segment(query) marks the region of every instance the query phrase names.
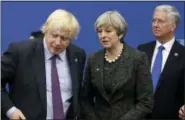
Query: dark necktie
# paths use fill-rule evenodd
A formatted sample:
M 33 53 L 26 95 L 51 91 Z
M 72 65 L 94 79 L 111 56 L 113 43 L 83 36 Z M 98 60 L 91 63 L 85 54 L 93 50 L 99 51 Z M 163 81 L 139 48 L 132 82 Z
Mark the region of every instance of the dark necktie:
M 156 56 L 153 67 L 152 71 L 152 75 L 153 87 L 153 92 L 157 91 L 156 90 L 157 85 L 160 77 L 162 65 L 162 58 L 163 60 L 162 52 L 164 48 L 163 46 L 159 46 L 157 55 Z
M 56 64 L 56 59 L 60 56 L 56 56 L 56 55 L 52 57 L 51 58 L 51 73 L 52 89 L 52 95 L 53 111 L 53 119 L 56 119 L 65 120 L 63 108 L 63 104 L 61 96 L 60 87 L 60 85 L 57 71 Z

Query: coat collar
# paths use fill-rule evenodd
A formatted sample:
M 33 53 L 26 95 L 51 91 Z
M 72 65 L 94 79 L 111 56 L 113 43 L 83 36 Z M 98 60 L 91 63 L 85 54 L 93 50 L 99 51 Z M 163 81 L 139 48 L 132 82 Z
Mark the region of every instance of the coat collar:
M 124 76 L 128 76 L 127 75 L 123 75 L 123 74 L 127 74 L 128 73 L 130 69 L 129 68 L 129 64 L 126 63 L 130 60 L 128 60 L 130 57 L 131 54 L 132 56 L 131 49 L 128 45 L 124 44 L 124 48 L 123 52 L 124 52 L 122 57 L 121 61 L 120 61 L 122 65 L 119 65 L 119 68 L 121 71 L 116 72 L 114 79 L 113 77 L 113 81 L 115 80 L 120 82 L 117 82 L 117 84 L 115 84 L 113 89 L 110 95 L 107 95 L 105 90 L 104 87 L 104 80 L 103 75 L 104 77 L 103 73 L 104 67 L 104 58 L 105 50 L 103 49 L 98 52 L 94 54 L 93 58 L 93 62 L 92 63 L 93 67 L 92 71 L 95 72 L 96 75 L 94 81 L 91 81 L 95 83 L 98 89 L 104 98 L 108 101 L 109 101 L 110 97 L 114 94 L 117 89 L 118 88 L 125 84 L 126 83 L 128 79 Z M 118 79 L 120 80 L 117 80 Z

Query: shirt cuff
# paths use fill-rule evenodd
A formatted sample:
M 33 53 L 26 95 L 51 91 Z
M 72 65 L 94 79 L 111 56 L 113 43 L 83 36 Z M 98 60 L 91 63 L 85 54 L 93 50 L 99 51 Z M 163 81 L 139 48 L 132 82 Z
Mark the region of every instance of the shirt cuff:
M 13 107 L 9 109 L 6 113 L 7 117 L 10 118 L 13 112 L 14 112 L 18 109 L 15 107 Z

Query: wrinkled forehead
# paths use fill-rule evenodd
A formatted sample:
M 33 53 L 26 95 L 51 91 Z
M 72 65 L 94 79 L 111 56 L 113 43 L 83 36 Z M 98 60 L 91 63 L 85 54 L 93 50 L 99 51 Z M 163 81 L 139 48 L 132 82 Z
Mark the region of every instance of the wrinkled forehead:
M 168 13 L 163 11 L 155 11 L 153 15 L 153 19 L 159 19 L 168 20 Z
M 168 12 L 160 10 L 156 10 L 155 12 L 154 10 L 153 16 L 159 16 L 164 17 L 168 17 Z

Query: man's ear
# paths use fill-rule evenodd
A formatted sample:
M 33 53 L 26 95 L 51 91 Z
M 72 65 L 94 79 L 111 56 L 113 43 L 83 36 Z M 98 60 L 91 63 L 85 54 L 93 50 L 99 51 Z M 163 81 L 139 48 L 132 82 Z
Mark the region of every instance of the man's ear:
M 172 25 L 171 31 L 175 32 L 174 31 L 176 30 L 177 26 L 174 22 Z

